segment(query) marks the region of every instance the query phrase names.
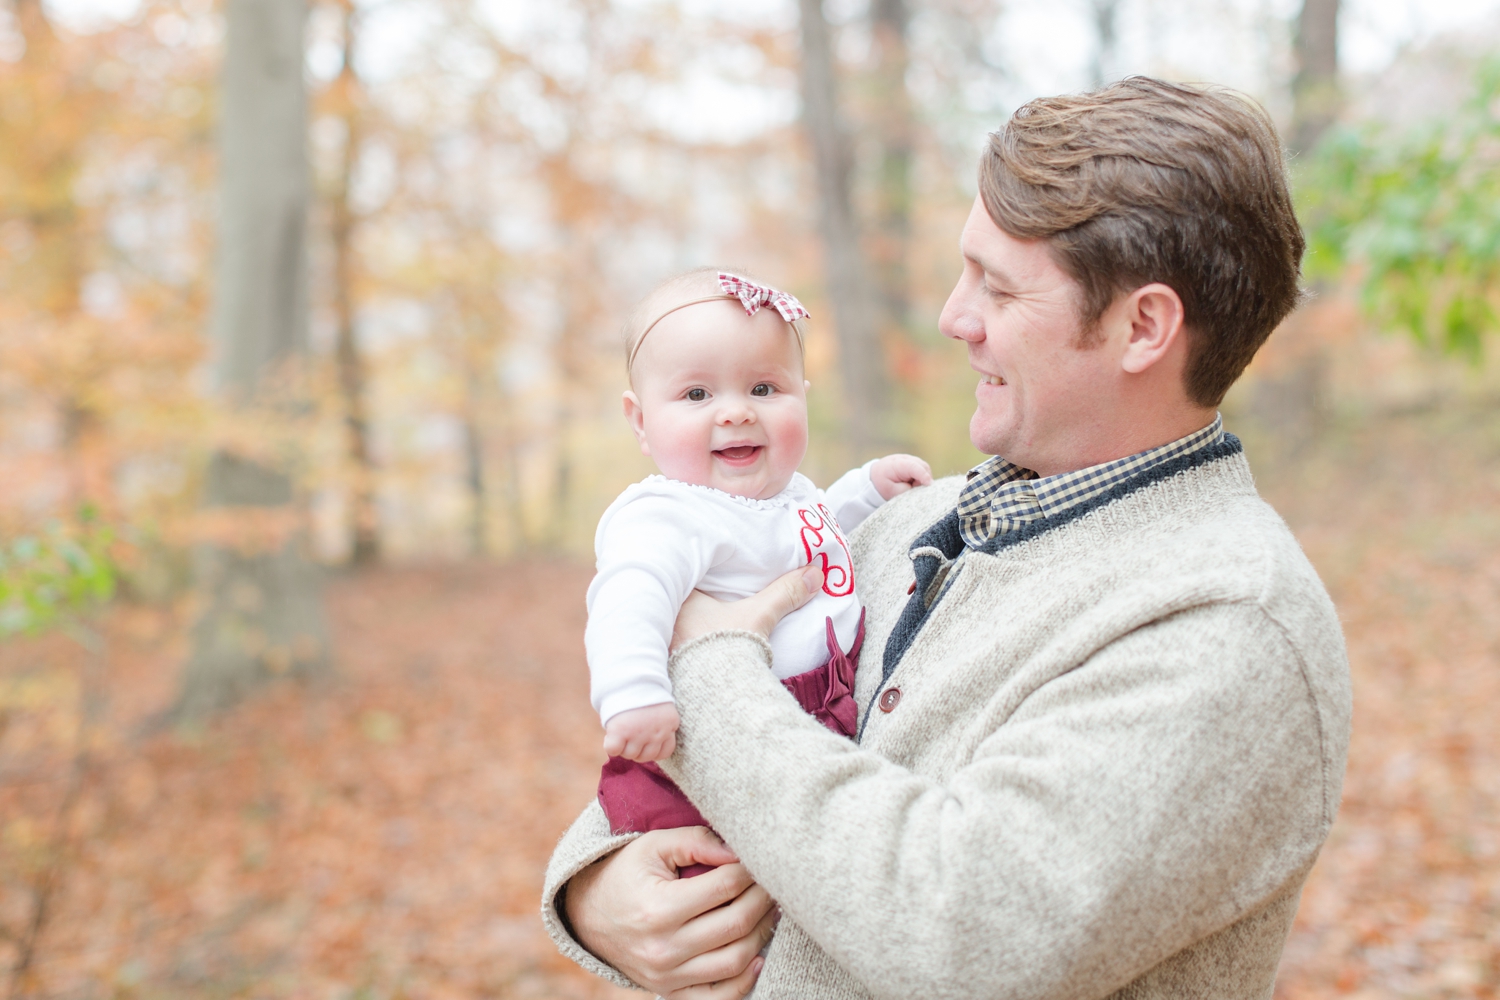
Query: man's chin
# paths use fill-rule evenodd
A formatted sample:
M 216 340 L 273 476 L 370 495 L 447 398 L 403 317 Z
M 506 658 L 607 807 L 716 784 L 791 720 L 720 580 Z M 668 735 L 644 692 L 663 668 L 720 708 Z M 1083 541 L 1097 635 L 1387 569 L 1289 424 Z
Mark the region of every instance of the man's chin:
M 990 421 L 984 419 L 982 413 L 977 413 L 971 418 L 970 429 L 970 440 L 974 447 L 983 454 L 1006 456 L 1009 449 L 1011 435 L 1007 434 L 1003 429 L 995 427 Z

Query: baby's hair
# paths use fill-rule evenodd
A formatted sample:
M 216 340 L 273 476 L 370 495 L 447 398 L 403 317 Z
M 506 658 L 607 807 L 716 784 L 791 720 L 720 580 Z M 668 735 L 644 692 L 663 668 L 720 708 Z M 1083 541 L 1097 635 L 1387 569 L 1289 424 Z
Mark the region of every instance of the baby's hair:
M 720 272 L 736 275 L 758 283 L 762 283 L 754 274 L 746 270 L 714 267 L 699 267 L 678 274 L 665 280 L 649 293 L 630 313 L 623 328 L 623 340 L 628 376 L 633 368 L 633 360 L 640 342 L 647 332 L 668 313 L 695 300 L 722 296 L 733 302 L 733 297 L 723 294 L 718 278 Z M 799 319 L 790 322 L 801 357 L 805 357 L 805 320 Z

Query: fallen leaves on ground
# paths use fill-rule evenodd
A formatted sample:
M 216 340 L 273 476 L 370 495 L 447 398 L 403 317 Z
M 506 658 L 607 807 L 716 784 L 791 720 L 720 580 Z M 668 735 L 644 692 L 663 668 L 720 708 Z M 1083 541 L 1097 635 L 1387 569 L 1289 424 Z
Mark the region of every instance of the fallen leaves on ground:
M 1500 730 L 1493 721 L 1500 706 L 1500 415 L 1492 406 L 1380 420 L 1338 435 L 1267 488 L 1268 497 L 1285 513 L 1336 600 L 1347 638 L 1354 686 L 1354 729 L 1341 812 L 1307 886 L 1282 966 L 1277 995 L 1285 1000 L 1351 995 L 1366 1000 L 1389 997 L 1494 997 L 1500 989 Z
M 607 987 L 556 955 L 537 918 L 541 872 L 556 838 L 593 791 L 602 757 L 582 659 L 584 566 L 538 562 L 501 566 L 379 571 L 336 581 L 328 596 L 339 652 L 339 676 L 318 685 L 281 683 L 197 732 L 161 732 L 93 769 L 90 792 L 71 819 L 76 841 L 27 987 L 38 996 L 234 997 L 508 997 L 597 998 L 636 994 Z M 179 624 L 150 609 L 126 608 L 110 621 L 112 713 L 117 730 L 127 731 L 171 701 L 171 663 L 181 662 Z M 7 676 L 51 677 L 33 665 L 73 655 L 58 639 L 8 649 Z M 12 884 L 6 909 L 20 909 L 23 894 Z

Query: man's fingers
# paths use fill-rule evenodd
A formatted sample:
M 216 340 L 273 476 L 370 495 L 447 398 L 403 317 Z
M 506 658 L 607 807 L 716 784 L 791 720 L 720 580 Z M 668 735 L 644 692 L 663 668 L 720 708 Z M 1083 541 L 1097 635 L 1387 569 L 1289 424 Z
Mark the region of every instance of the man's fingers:
M 718 887 L 719 878 L 709 887 L 693 885 L 708 876 L 680 881 L 677 874 L 678 868 L 697 863 L 720 866 L 732 865 L 739 859 L 704 827 L 693 827 L 650 831 L 628 844 L 618 853 L 632 860 L 633 877 L 638 881 L 648 883 L 672 882 L 672 891 L 659 899 L 672 901 L 669 910 L 661 916 L 682 923 L 706 910 L 722 904 L 744 890 L 746 885 Z M 751 883 L 747 873 L 737 877 L 733 873 L 723 881 Z M 709 902 L 716 887 L 722 898 Z
M 654 847 L 668 865 L 678 868 L 699 864 L 726 866 L 739 861 L 738 857 L 723 842 L 703 826 L 677 828 L 658 832 L 666 835 Z M 714 906 L 733 898 L 745 889 L 752 881 L 747 872 L 730 880 L 735 886 L 715 887 L 713 895 L 723 895 Z
M 774 926 L 774 920 L 770 923 L 776 907 L 766 890 L 757 884 L 753 884 L 728 904 L 704 913 L 684 930 L 684 946 L 689 952 L 707 954 L 753 937 L 759 938 L 744 959 L 758 951 L 770 937 L 769 929 Z M 703 978 L 721 978 L 723 974 L 737 973 L 740 967 L 736 966 L 732 971 L 716 970 L 722 975 Z
M 756 957 L 742 973 L 732 978 L 716 982 L 687 987 L 668 994 L 666 1000 L 736 1000 L 749 994 L 752 989 L 764 965 L 764 959 Z
M 760 953 L 774 934 L 777 914 L 773 903 L 762 918 L 750 931 L 721 947 L 697 956 L 674 971 L 674 977 L 687 982 L 697 981 L 718 987 L 728 984 L 742 985 L 747 991 L 753 984 L 761 963 Z M 712 997 L 745 995 L 737 992 L 708 992 L 700 995 Z

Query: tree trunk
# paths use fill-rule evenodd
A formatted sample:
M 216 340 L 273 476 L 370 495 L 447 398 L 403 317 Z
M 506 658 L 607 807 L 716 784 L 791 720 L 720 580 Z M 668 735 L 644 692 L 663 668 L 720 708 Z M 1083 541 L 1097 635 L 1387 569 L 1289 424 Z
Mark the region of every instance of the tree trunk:
M 49 316 L 56 327 L 64 328 L 79 314 L 90 236 L 74 195 L 82 163 L 80 139 L 88 133 L 86 123 L 49 142 L 23 144 L 5 158 L 10 190 L 0 197 L 0 215 L 13 215 L 27 227 L 32 244 L 13 287 Z M 6 110 L 7 123 L 17 136 L 36 136 L 44 131 L 39 125 L 65 106 L 72 114 L 96 120 L 99 96 L 88 81 L 76 79 L 40 0 L 17 0 L 12 13 L 25 47 L 21 60 L 27 77 Z M 55 399 L 63 432 L 61 450 L 67 458 L 67 502 L 74 512 L 87 504 L 107 503 L 109 470 L 102 418 L 88 388 L 98 375 L 97 367 L 75 370 Z
M 861 248 L 852 195 L 852 148 L 838 108 L 836 75 L 830 29 L 820 0 L 800 0 L 802 48 L 802 93 L 804 122 L 813 152 L 818 191 L 820 229 L 847 406 L 848 439 L 860 456 L 873 453 L 889 436 L 887 427 L 890 393 L 880 332 L 879 298 Z
M 86 265 L 85 254 L 89 241 L 81 231 L 79 210 L 74 193 L 82 162 L 80 141 L 36 143 L 5 165 L 21 176 L 7 176 L 8 188 L 0 205 L 26 222 L 32 242 L 24 275 L 26 298 L 61 321 L 77 313 Z M 69 114 L 90 114 L 96 95 L 88 93 L 89 83 L 70 79 L 58 38 L 40 0 L 16 0 L 14 19 L 25 45 L 22 61 L 29 79 L 15 102 L 5 110 L 7 122 L 18 136 L 44 133 L 39 124 L 66 107 Z
M 524 508 L 524 496 L 521 479 L 521 453 L 514 414 L 507 414 L 506 432 L 503 444 L 505 451 L 505 464 L 503 484 L 508 526 L 511 540 L 510 551 L 514 553 L 526 552 L 532 546 Z
M 570 536 L 578 530 L 572 514 L 575 501 L 575 433 L 584 415 L 577 401 L 588 396 L 593 346 L 588 337 L 597 322 L 599 307 L 596 291 L 583 282 L 583 287 L 572 288 L 563 296 L 561 326 L 552 353 L 561 380 L 552 431 L 556 451 L 552 499 L 546 543 L 556 548 L 565 547 Z M 576 204 L 565 209 L 562 219 L 563 263 L 565 275 L 600 274 L 597 250 L 597 233 L 587 228 Z M 548 172 L 557 184 L 578 183 L 572 163 L 562 159 Z
M 1305 153 L 1312 149 L 1337 116 L 1342 101 L 1338 84 L 1337 32 L 1339 0 L 1305 0 L 1295 27 L 1294 48 L 1296 71 L 1292 86 L 1294 102 L 1294 121 L 1291 147 L 1294 152 Z
M 1315 439 L 1327 416 L 1327 358 L 1316 327 L 1315 311 L 1303 307 L 1277 333 L 1266 369 L 1249 387 L 1249 414 L 1269 435 L 1283 455 L 1295 458 Z M 1294 113 L 1291 142 L 1291 152 L 1305 154 L 1312 150 L 1336 117 L 1340 103 L 1337 56 L 1338 0 L 1304 0 L 1295 30 L 1296 74 L 1293 81 Z M 1313 287 L 1314 297 L 1327 289 Z
M 485 480 L 484 441 L 480 420 L 480 407 L 481 389 L 475 366 L 471 364 L 464 378 L 464 397 L 461 417 L 464 433 L 465 478 L 471 500 L 469 524 L 469 548 L 472 555 L 482 557 L 489 553 L 488 513 L 489 506 Z
M 221 228 L 212 342 L 212 371 L 217 389 L 233 407 L 257 403 L 269 375 L 304 355 L 307 340 L 306 219 L 309 187 L 302 40 L 305 6 L 302 0 L 228 0 L 221 133 Z M 293 485 L 288 474 L 227 450 L 218 452 L 210 461 L 205 484 L 205 506 L 227 517 L 219 518 L 260 537 L 206 542 L 197 553 L 198 583 L 206 606 L 192 633 L 192 648 L 175 713 L 180 719 L 228 706 L 268 676 L 316 672 L 328 668 L 327 635 L 321 605 L 320 573 L 307 557 Z
M 1096 47 L 1090 66 L 1090 85 L 1098 89 L 1115 76 L 1117 36 L 1117 17 L 1120 0 L 1092 0 L 1092 12 L 1096 37 Z
M 354 293 L 356 261 L 353 242 L 357 223 L 350 196 L 361 136 L 362 85 L 353 67 L 358 17 L 352 0 L 343 0 L 343 67 L 332 88 L 336 113 L 345 126 L 345 139 L 334 190 L 330 192 L 329 205 L 334 277 L 333 301 L 336 320 L 336 363 L 343 406 L 347 453 L 353 472 L 351 483 L 352 563 L 359 567 L 378 561 L 380 551 L 379 520 L 376 499 L 377 478 L 370 447 L 366 403 L 367 370 L 356 339 Z
M 905 0 L 874 0 L 871 10 L 872 32 L 876 54 L 874 106 L 878 111 L 875 120 L 880 146 L 877 198 L 876 238 L 872 247 L 874 272 L 880 291 L 881 316 L 880 331 L 888 341 L 906 338 L 910 309 L 910 285 L 908 262 L 911 238 L 912 185 L 911 180 L 915 125 L 906 79 L 909 60 L 907 43 L 909 15 Z

